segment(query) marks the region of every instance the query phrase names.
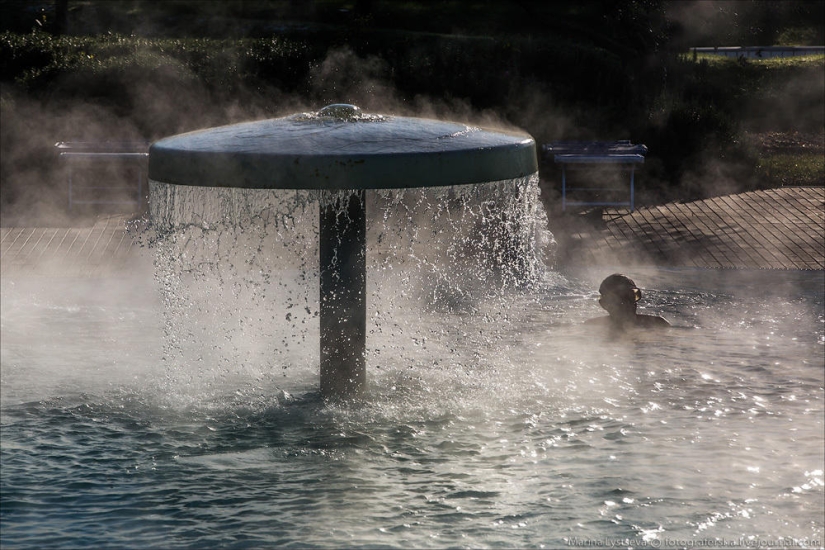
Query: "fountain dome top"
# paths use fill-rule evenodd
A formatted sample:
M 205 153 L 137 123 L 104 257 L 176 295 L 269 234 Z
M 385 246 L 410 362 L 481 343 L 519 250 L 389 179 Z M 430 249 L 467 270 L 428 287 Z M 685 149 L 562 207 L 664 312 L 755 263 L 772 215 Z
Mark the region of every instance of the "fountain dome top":
M 538 171 L 534 139 L 526 133 L 478 128 L 459 123 L 417 118 L 366 114 L 353 105 L 334 104 L 315 112 L 212 128 L 173 136 L 156 142 L 150 147 L 149 179 L 180 185 L 274 189 L 365 189 L 445 186 L 495 181 L 527 176 Z

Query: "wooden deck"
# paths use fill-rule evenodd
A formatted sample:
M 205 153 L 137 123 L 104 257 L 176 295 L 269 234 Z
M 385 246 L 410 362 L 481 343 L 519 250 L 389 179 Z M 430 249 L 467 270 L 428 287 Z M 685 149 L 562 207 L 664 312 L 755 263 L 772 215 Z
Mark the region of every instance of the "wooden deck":
M 85 227 L 0 227 L 0 276 L 22 273 L 36 275 L 67 277 L 84 277 L 109 275 L 120 270 L 127 270 L 134 266 L 141 248 L 136 232 L 130 231 L 124 216 L 111 216 L 98 219 L 95 224 Z
M 594 212 L 557 216 L 549 222 L 560 245 L 558 260 L 560 264 L 586 266 L 613 265 L 619 266 L 648 265 L 675 267 L 825 270 L 825 187 L 790 187 L 778 189 L 755 191 L 689 202 L 672 203 L 630 211 L 626 209 L 607 208 Z

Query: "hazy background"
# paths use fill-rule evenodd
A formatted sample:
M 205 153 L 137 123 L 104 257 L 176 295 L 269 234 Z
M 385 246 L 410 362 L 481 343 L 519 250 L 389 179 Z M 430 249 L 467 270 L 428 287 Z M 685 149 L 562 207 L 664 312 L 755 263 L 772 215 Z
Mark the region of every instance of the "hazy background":
M 457 120 L 485 126 L 522 128 L 535 137 L 538 145 L 560 139 L 628 139 L 649 146 L 648 160 L 637 178 L 641 203 L 736 191 L 766 185 L 755 172 L 761 136 L 776 133 L 820 146 L 825 115 L 825 62 L 767 74 L 753 63 L 721 68 L 695 63 L 684 55 L 691 46 L 825 44 L 824 2 L 712 1 L 445 1 L 441 2 L 237 0 L 233 1 L 63 0 L 48 2 L 5 0 L 0 2 L 0 191 L 3 223 L 77 223 L 79 214 L 98 214 L 97 210 L 66 212 L 65 168 L 58 162 L 54 144 L 59 141 L 151 141 L 177 133 L 233 122 L 286 115 L 338 102 L 355 103 L 367 111 Z M 543 200 L 552 208 L 559 177 L 555 165 L 542 158 Z M 99 176 L 117 179 L 115 172 Z

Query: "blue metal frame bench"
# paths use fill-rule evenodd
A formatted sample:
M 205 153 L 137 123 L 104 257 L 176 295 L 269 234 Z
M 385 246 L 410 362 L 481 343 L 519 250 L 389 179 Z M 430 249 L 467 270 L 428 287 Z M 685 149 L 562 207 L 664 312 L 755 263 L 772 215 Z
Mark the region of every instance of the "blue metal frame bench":
M 627 139 L 617 141 L 565 141 L 555 142 L 543 145 L 543 152 L 547 155 L 553 155 L 554 162 L 561 165 L 562 173 L 562 211 L 566 210 L 567 206 L 581 205 L 586 206 L 628 206 L 632 212 L 635 207 L 635 165 L 644 163 L 647 147 L 641 144 L 634 145 Z M 567 187 L 567 165 L 577 165 L 596 164 L 600 165 L 609 164 L 627 165 L 630 169 L 630 176 L 629 197 L 627 201 L 576 201 L 568 200 L 568 193 L 575 192 L 598 192 L 603 191 L 616 192 L 615 189 L 587 187 Z
M 57 142 L 55 146 L 59 153 L 59 158 L 67 163 L 68 204 L 70 212 L 75 205 L 86 204 L 126 204 L 139 206 L 143 204 L 144 181 L 146 176 L 150 142 Z M 76 197 L 75 169 L 80 165 L 97 164 L 106 162 L 127 163 L 134 164 L 137 168 L 137 187 L 134 199 L 120 200 Z M 119 187 L 109 182 L 101 182 L 97 184 L 81 186 L 85 189 L 94 191 L 113 190 Z

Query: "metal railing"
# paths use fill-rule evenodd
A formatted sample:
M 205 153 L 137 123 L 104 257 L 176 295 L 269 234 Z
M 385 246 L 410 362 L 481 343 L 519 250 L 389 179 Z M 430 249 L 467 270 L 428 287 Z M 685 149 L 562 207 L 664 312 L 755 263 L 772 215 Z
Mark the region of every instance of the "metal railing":
M 148 152 L 150 142 L 57 142 L 55 146 L 58 151 L 60 160 L 67 164 L 68 207 L 70 211 L 77 205 L 104 204 L 115 204 L 132 205 L 138 207 L 142 206 L 145 199 L 144 194 L 146 187 Z M 120 167 L 133 166 L 137 172 L 135 188 L 124 193 L 123 181 L 118 178 L 108 179 L 83 185 L 76 181 L 76 172 L 84 167 L 99 167 L 105 164 L 114 164 Z
M 553 155 L 554 162 L 561 166 L 562 174 L 562 208 L 563 212 L 569 206 L 628 206 L 632 212 L 635 208 L 635 165 L 644 163 L 647 147 L 642 144 L 633 144 L 628 140 L 616 141 L 560 141 L 543 145 L 542 149 L 545 155 Z M 568 187 L 567 172 L 568 165 L 606 165 L 614 164 L 630 168 L 630 177 L 628 199 L 620 201 L 594 200 L 569 200 L 568 195 L 572 193 L 584 194 L 605 193 L 615 194 L 617 190 L 612 188 L 596 187 Z

